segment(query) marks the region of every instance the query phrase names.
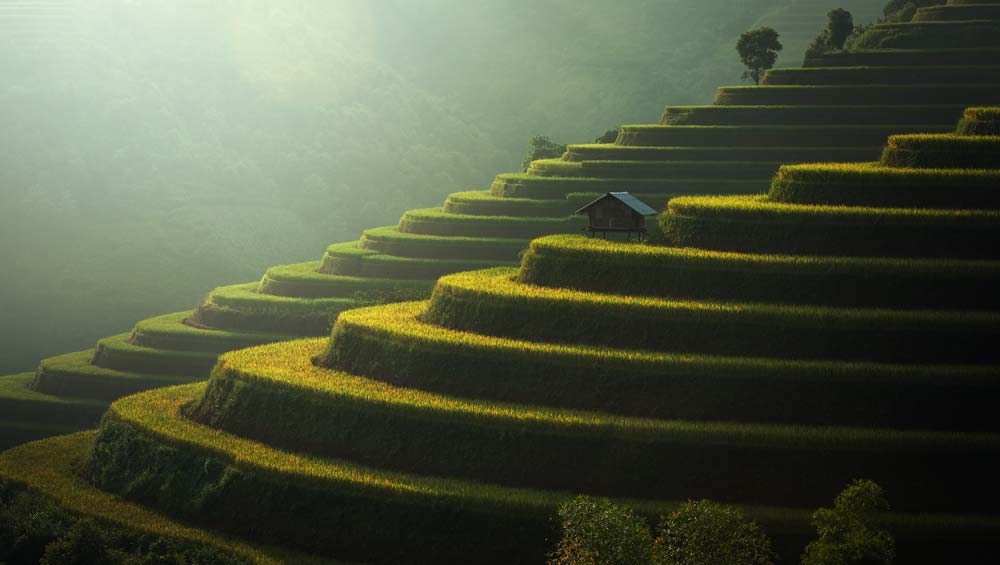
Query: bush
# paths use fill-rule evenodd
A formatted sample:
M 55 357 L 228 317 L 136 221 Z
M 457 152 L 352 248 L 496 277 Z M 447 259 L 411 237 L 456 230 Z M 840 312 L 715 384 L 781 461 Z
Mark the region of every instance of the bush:
M 737 508 L 702 500 L 695 502 L 689 501 L 686 505 L 662 519 L 653 549 L 653 563 L 657 565 L 771 565 L 775 556 L 768 537 L 755 522 L 746 520 Z
M 19 564 L 68 565 L 74 564 L 87 565 L 117 564 L 140 565 L 165 564 L 197 564 L 234 565 L 248 563 L 247 559 L 229 554 L 221 549 L 175 538 L 151 535 L 90 519 L 82 519 L 57 505 L 48 497 L 17 486 L 3 479 L 0 483 L 0 563 Z
M 562 504 L 557 512 L 562 520 L 563 535 L 555 551 L 549 555 L 549 565 L 634 565 L 650 563 L 651 536 L 645 521 L 628 508 L 616 505 L 605 499 L 580 496 Z
M 802 556 L 802 565 L 866 565 L 891 564 L 895 556 L 895 543 L 890 533 L 875 526 L 874 521 L 881 514 L 889 510 L 889 505 L 880 486 L 871 480 L 856 480 L 836 497 L 833 508 L 820 508 L 813 516 L 812 523 L 817 528 L 818 538 L 807 545 Z
M 619 131 L 618 127 L 617 128 L 609 129 L 594 140 L 594 143 L 605 144 L 613 143 L 616 141 Z
M 46 547 L 44 554 L 39 565 L 109 565 L 121 562 L 112 557 L 107 548 L 107 542 L 104 532 L 91 520 L 81 520 L 72 526 L 67 533 Z
M 566 151 L 566 145 L 552 142 L 547 136 L 537 135 L 529 139 L 529 145 L 526 158 L 522 163 L 522 170 L 527 171 L 532 161 L 540 159 L 553 158 L 558 158 Z

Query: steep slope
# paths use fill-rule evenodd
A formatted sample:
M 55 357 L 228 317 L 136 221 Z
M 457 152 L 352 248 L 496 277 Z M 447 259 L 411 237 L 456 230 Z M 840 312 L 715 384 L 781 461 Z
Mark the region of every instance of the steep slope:
M 89 465 L 91 479 L 99 488 L 196 524 L 324 555 L 375 562 L 539 562 L 554 538 L 552 511 L 571 491 L 618 497 L 652 517 L 681 500 L 705 497 L 741 505 L 774 535 L 785 558 L 794 559 L 809 531 L 808 514 L 855 477 L 870 477 L 885 487 L 895 510 L 885 524 L 897 537 L 900 563 L 989 563 L 1000 539 L 999 492 L 992 478 L 1000 471 L 1000 428 L 991 413 L 1000 394 L 997 299 L 990 294 L 1000 280 L 1000 252 L 992 244 L 1000 231 L 998 148 L 998 109 L 972 108 L 956 134 L 893 134 L 878 163 L 781 166 L 767 195 L 674 197 L 659 219 L 669 246 L 629 244 L 563 234 L 534 240 L 519 270 L 504 267 L 442 277 L 430 299 L 342 312 L 329 339 L 306 339 L 224 354 L 209 382 L 150 391 L 114 402 L 102 423 Z
M 998 20 L 943 20 L 941 28 L 926 36 L 922 15 L 916 23 L 876 25 L 869 35 L 885 47 L 827 54 L 808 62 L 806 69 L 772 69 L 761 87 L 720 87 L 713 106 L 666 107 L 659 125 L 623 125 L 615 143 L 571 145 L 562 159 L 535 161 L 527 172 L 498 175 L 489 190 L 453 193 L 441 207 L 405 212 L 398 225 L 366 230 L 359 241 L 333 244 L 320 261 L 275 267 L 267 271 L 260 282 L 222 287 L 211 292 L 195 311 L 158 317 L 138 323 L 131 333 L 102 339 L 95 350 L 49 358 L 41 362 L 31 388 L 39 393 L 109 400 L 147 388 L 204 379 L 219 352 L 296 336 L 324 335 L 339 312 L 368 304 L 426 296 L 437 277 L 458 271 L 517 264 L 518 255 L 532 237 L 579 230 L 579 219 L 568 214 L 597 194 L 609 190 L 629 190 L 657 207 L 673 196 L 689 194 L 755 194 L 765 192 L 779 163 L 831 161 L 866 161 L 878 157 L 881 140 L 893 133 L 950 130 L 965 104 L 1000 103 L 999 48 L 985 31 L 998 27 Z M 965 48 L 954 49 L 956 38 L 968 38 Z

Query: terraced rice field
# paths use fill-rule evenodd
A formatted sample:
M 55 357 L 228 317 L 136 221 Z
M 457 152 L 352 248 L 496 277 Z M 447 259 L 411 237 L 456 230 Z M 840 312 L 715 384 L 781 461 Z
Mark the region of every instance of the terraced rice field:
M 998 390 L 1000 317 L 993 297 L 978 298 L 996 283 L 1000 264 L 986 245 L 970 255 L 963 229 L 996 230 L 998 202 L 966 197 L 998 182 L 989 168 L 897 166 L 887 159 L 868 165 L 818 164 L 782 167 L 766 196 L 675 197 L 660 218 L 668 245 L 640 245 L 559 234 L 533 241 L 520 269 L 502 267 L 444 276 L 429 300 L 376 306 L 341 313 L 330 336 L 261 346 L 225 354 L 208 383 L 152 391 L 114 402 L 96 440 L 91 477 L 98 487 L 155 509 L 239 536 L 249 536 L 248 522 L 295 549 L 380 562 L 413 561 L 537 562 L 555 533 L 547 518 L 570 491 L 610 496 L 654 517 L 688 498 L 708 498 L 738 505 L 762 524 L 788 555 L 794 557 L 809 529 L 807 515 L 855 477 L 874 478 L 892 497 L 894 511 L 884 524 L 898 538 L 899 558 L 906 563 L 933 563 L 960 553 L 962 562 L 981 562 L 1000 538 L 999 493 L 991 478 L 1000 472 L 1000 431 L 993 416 Z M 891 139 L 914 153 L 990 140 L 951 134 Z M 710 229 L 707 237 L 679 217 L 753 226 L 739 231 Z M 937 234 L 934 252 L 912 242 L 911 224 Z M 854 252 L 860 240 L 894 246 L 895 254 Z M 927 208 L 923 194 L 950 193 L 953 207 Z M 855 241 L 836 233 L 842 225 L 875 231 Z M 921 291 L 941 284 L 935 300 L 925 301 Z M 240 508 L 240 520 L 229 519 L 218 508 Z M 974 108 L 967 119 L 989 115 Z
M 822 55 L 796 70 L 774 70 L 760 87 L 722 87 L 710 107 L 667 107 L 659 124 L 623 126 L 615 143 L 570 145 L 562 159 L 534 162 L 527 172 L 500 174 L 489 189 L 453 193 L 441 207 L 408 211 L 396 226 L 367 229 L 358 241 L 332 244 L 318 261 L 273 267 L 258 282 L 215 288 L 194 310 L 141 321 L 132 332 L 102 339 L 95 349 L 43 360 L 36 374 L 0 378 L 3 440 L 10 444 L 91 426 L 107 403 L 113 403 L 96 436 L 70 436 L 95 443 L 87 487 L 64 490 L 70 448 L 62 437 L 0 455 L 0 474 L 62 497 L 66 505 L 96 515 L 84 501 L 109 494 L 140 504 L 146 521 L 172 520 L 333 558 L 374 562 L 538 562 L 553 543 L 552 510 L 573 491 L 615 496 L 652 518 L 688 498 L 708 497 L 740 505 L 767 528 L 784 554 L 794 556 L 809 533 L 808 514 L 857 476 L 883 483 L 897 511 L 886 523 L 898 537 L 901 563 L 981 562 L 1000 538 L 996 488 L 985 479 L 1000 470 L 1000 442 L 995 423 L 997 352 L 997 209 L 998 61 L 989 3 L 954 2 L 919 12 L 916 23 L 878 26 L 867 49 Z M 627 190 L 660 209 L 663 246 L 641 246 L 569 236 L 583 225 L 571 212 L 604 191 Z M 61 415 L 56 426 L 32 426 L 34 411 Z M 57 469 L 47 474 L 29 472 L 51 450 Z

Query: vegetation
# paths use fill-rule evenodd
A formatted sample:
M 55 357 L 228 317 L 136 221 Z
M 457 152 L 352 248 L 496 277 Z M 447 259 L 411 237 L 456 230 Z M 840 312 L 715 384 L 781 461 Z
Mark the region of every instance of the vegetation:
M 771 541 L 755 522 L 747 521 L 737 508 L 718 504 L 707 500 L 690 502 L 662 519 L 653 550 L 653 563 L 657 565 L 707 565 L 724 563 L 735 565 L 772 565 L 775 555 L 771 548 Z
M 608 500 L 581 496 L 560 504 L 558 513 L 562 524 L 562 536 L 554 552 L 549 555 L 548 564 L 553 565 L 637 565 L 649 563 L 651 558 L 652 538 L 644 519 L 634 514 L 632 510 L 615 504 Z
M 742 33 L 735 47 L 746 70 L 743 75 L 744 79 L 749 78 L 758 86 L 765 71 L 773 67 L 778 53 L 782 48 L 779 38 L 779 34 L 771 28 L 763 27 Z
M 521 162 L 522 171 L 526 172 L 533 161 L 540 159 L 558 158 L 565 152 L 566 144 L 560 144 L 552 142 L 547 136 L 537 135 L 530 139 L 526 158 Z
M 35 564 L 44 556 L 47 547 L 54 546 L 51 561 L 55 563 L 95 563 L 87 559 L 65 560 L 67 549 L 81 548 L 82 542 L 89 542 L 89 548 L 105 554 L 109 563 L 128 565 L 148 565 L 165 563 L 214 564 L 252 563 L 266 565 L 285 563 L 333 563 L 288 551 L 261 547 L 182 524 L 157 513 L 94 488 L 78 476 L 72 468 L 86 453 L 93 441 L 94 432 L 84 432 L 50 439 L 18 447 L 0 456 L 0 531 L 0 558 L 11 564 Z M 56 559 L 55 550 L 63 553 Z
M 807 59 L 831 50 L 843 50 L 846 39 L 856 32 L 853 17 L 850 12 L 842 8 L 838 8 L 830 11 L 827 15 L 828 20 L 827 27 L 820 32 L 810 45 L 805 54 Z
M 833 508 L 820 508 L 813 516 L 812 522 L 818 532 L 818 538 L 808 544 L 802 557 L 802 565 L 891 564 L 895 557 L 895 545 L 893 535 L 876 525 L 879 515 L 890 509 L 880 486 L 871 480 L 856 480 L 836 497 Z

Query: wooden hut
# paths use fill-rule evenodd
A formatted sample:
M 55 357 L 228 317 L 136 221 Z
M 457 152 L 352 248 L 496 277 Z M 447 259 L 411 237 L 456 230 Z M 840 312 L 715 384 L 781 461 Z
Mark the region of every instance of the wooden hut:
M 593 237 L 597 234 L 602 234 L 606 239 L 609 233 L 624 235 L 630 241 L 634 233 L 640 241 L 646 236 L 645 217 L 657 215 L 657 211 L 627 192 L 609 192 L 576 211 L 576 215 L 589 214 L 589 225 L 583 230 Z

